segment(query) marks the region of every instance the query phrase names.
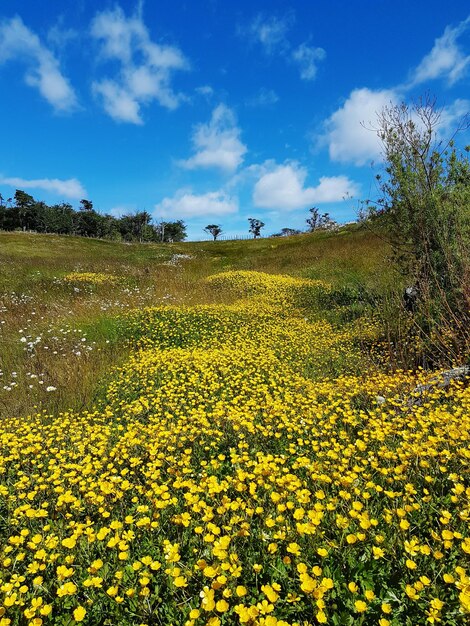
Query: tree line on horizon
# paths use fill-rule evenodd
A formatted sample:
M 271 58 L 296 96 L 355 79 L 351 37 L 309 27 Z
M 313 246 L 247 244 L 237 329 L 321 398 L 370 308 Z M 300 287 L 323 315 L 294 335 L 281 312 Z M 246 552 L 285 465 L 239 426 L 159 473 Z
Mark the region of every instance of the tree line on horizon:
M 80 200 L 80 208 L 77 210 L 67 203 L 48 205 L 44 202 L 35 200 L 34 197 L 21 190 L 16 190 L 14 197 L 5 200 L 0 193 L 0 230 L 9 231 L 32 231 L 40 233 L 46 233 L 101 238 L 119 241 L 140 242 L 180 242 L 186 239 L 186 224 L 181 220 L 153 223 L 151 214 L 146 211 L 138 211 L 124 215 L 118 218 L 108 214 L 101 214 L 94 209 L 92 201 L 85 199 Z
M 138 211 L 118 217 L 97 212 L 94 208 L 92 201 L 85 199 L 80 200 L 80 207 L 77 211 L 68 203 L 49 205 L 42 201 L 38 201 L 31 195 L 22 190 L 17 189 L 13 197 L 5 200 L 0 192 L 0 231 L 25 231 L 50 234 L 70 235 L 130 242 L 181 242 L 187 238 L 186 225 L 183 220 L 154 222 L 151 215 L 146 211 Z M 309 209 L 310 217 L 306 219 L 309 231 L 334 229 L 338 224 L 326 213 L 321 215 L 317 207 Z M 248 232 L 256 239 L 261 236 L 261 232 L 266 224 L 257 218 L 248 218 L 249 226 Z M 212 236 L 214 241 L 224 232 L 219 224 L 209 224 L 202 230 Z M 285 227 L 270 237 L 282 237 L 300 234 L 301 230 Z

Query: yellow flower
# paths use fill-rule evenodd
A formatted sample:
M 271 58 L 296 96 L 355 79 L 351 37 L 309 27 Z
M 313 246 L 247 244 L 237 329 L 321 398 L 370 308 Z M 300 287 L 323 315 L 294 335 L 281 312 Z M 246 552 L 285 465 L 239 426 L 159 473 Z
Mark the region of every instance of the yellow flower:
M 262 585 L 261 588 L 262 592 L 265 594 L 269 601 L 273 603 L 276 602 L 279 597 L 279 594 L 275 591 L 271 585 Z
M 373 555 L 374 559 L 378 559 L 383 557 L 385 554 L 384 550 L 383 549 L 379 547 L 374 546 L 372 547 Z
M 355 608 L 357 612 L 362 613 L 366 611 L 367 611 L 367 605 L 364 601 L 358 600 L 357 599 L 354 603 Z
M 79 606 L 74 610 L 73 614 L 75 622 L 82 622 L 86 614 L 86 610 L 83 606 Z
M 438 611 L 439 611 L 443 608 L 444 604 L 444 602 L 437 598 L 434 598 L 431 602 L 430 604 L 432 608 L 437 610 Z
M 416 600 L 420 597 L 415 588 L 410 585 L 406 585 L 405 590 L 405 592 L 410 599 L 412 600 Z
M 287 547 L 287 552 L 288 552 L 296 556 L 299 556 L 301 552 L 301 548 L 300 547 L 297 543 L 293 542 L 291 543 L 289 543 Z
M 71 595 L 73 595 L 76 593 L 77 589 L 76 585 L 72 582 L 67 582 L 57 589 L 57 595 L 60 597 Z
M 215 607 L 214 594 L 214 589 L 209 589 L 206 585 L 200 593 L 200 597 L 202 598 L 201 606 L 204 610 L 208 612 L 212 611 Z
M 223 599 L 222 599 L 217 602 L 215 607 L 218 612 L 223 613 L 229 610 L 230 607 L 227 601 Z
M 311 593 L 316 589 L 318 585 L 316 580 L 311 577 L 307 574 L 303 574 L 301 577 L 301 590 L 305 593 Z

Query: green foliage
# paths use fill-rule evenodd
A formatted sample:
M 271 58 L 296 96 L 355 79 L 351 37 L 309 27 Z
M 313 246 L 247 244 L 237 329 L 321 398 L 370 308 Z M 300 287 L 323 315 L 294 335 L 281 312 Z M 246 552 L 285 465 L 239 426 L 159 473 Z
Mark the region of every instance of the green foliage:
M 212 235 L 214 241 L 216 241 L 217 237 L 223 232 L 221 227 L 219 225 L 213 224 L 209 224 L 211 225 L 207 225 L 204 229 L 205 232 Z
M 261 230 L 265 225 L 263 222 L 255 218 L 248 218 L 249 224 L 250 224 L 249 231 L 251 233 L 252 233 L 255 239 L 260 236 L 261 232 Z
M 310 217 L 306 219 L 306 222 L 310 231 L 313 232 L 317 230 L 332 230 L 338 227 L 337 222 L 330 217 L 329 213 L 320 214 L 319 209 L 315 207 L 309 208 Z
M 386 163 L 386 175 L 377 177 L 382 194 L 376 205 L 367 204 L 369 216 L 380 217 L 387 230 L 397 267 L 418 289 L 419 297 L 415 321 L 421 332 L 424 350 L 429 354 L 439 352 L 443 361 L 453 361 L 469 350 L 470 294 L 469 286 L 470 267 L 470 168 L 467 154 L 459 153 L 452 139 L 445 143 L 440 138 L 441 115 L 433 100 L 426 98 L 411 108 L 404 104 L 385 108 L 379 116 L 378 135 L 382 141 Z M 460 128 L 468 126 L 465 119 Z
M 124 240 L 130 242 L 180 242 L 186 238 L 186 227 L 182 219 L 174 222 L 162 222 L 157 225 L 152 224 L 152 217 L 147 211 L 140 211 L 117 218 L 111 215 L 104 215 L 94 210 L 92 201 L 84 199 L 80 201 L 80 209 L 76 212 L 70 204 L 65 203 L 49 206 L 41 201 L 37 201 L 30 195 L 20 190 L 16 190 L 13 203 L 12 199 L 5 200 L 0 193 L 0 230 L 11 231 L 17 230 L 41 233 L 49 233 L 73 235 L 114 240 Z

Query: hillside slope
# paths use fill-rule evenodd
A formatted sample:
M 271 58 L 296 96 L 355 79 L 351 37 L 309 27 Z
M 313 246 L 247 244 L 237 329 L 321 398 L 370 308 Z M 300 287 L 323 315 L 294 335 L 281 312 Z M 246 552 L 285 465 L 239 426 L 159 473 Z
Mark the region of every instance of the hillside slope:
M 386 289 L 385 270 L 375 277 L 384 249 L 360 255 L 373 242 L 361 231 L 335 237 L 307 237 L 289 241 L 250 242 L 243 257 L 241 243 L 129 248 L 71 241 L 41 239 L 28 268 L 20 259 L 22 239 L 10 239 L 10 285 L 16 280 L 14 266 L 23 267 L 25 281 L 22 290 L 5 294 L 3 334 L 5 412 L 0 423 L 0 562 L 2 621 L 6 626 L 53 624 L 215 626 L 313 626 L 319 624 L 377 626 L 412 626 L 429 622 L 464 626 L 470 613 L 469 554 L 470 390 L 460 385 L 431 391 L 414 403 L 407 402 L 416 386 L 426 380 L 424 372 L 382 371 L 380 330 L 373 309 L 348 300 L 353 292 Z M 334 246 L 346 275 L 325 263 Z M 331 281 L 307 276 L 320 274 L 325 266 Z M 51 255 L 41 254 L 51 240 L 55 245 Z

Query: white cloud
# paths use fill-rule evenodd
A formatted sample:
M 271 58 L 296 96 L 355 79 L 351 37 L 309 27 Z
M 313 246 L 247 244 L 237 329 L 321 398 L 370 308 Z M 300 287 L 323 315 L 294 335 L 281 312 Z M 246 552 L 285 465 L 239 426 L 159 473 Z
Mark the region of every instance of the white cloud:
M 112 80 L 103 80 L 98 83 L 94 83 L 93 88 L 96 93 L 102 96 L 103 100 L 103 105 L 107 113 L 114 119 L 118 121 L 134 123 L 135 124 L 142 124 L 143 122 L 140 116 L 140 105 L 130 92 Z
M 114 78 L 108 77 L 93 83 L 93 91 L 102 98 L 105 110 L 116 121 L 142 124 L 141 106 L 155 100 L 162 106 L 174 110 L 180 103 L 182 96 L 174 92 L 171 86 L 172 73 L 177 70 L 188 69 L 189 64 L 181 51 L 175 46 L 155 44 L 151 38 L 139 12 L 128 18 L 119 6 L 112 10 L 106 10 L 96 15 L 91 24 L 91 34 L 100 44 L 100 56 L 104 60 L 120 62 L 120 70 Z
M 330 158 L 334 161 L 354 164 L 359 166 L 382 156 L 382 146 L 377 134 L 378 115 L 385 107 L 399 104 L 406 94 L 417 85 L 438 78 L 446 78 L 450 86 L 462 77 L 470 64 L 470 57 L 464 54 L 458 44 L 458 38 L 470 28 L 470 16 L 455 27 L 448 26 L 441 37 L 435 40 L 433 48 L 422 60 L 413 73 L 412 79 L 408 82 L 388 89 L 374 90 L 363 88 L 354 89 L 341 107 L 334 112 L 325 122 L 325 131 L 317 143 L 328 146 Z M 440 125 L 436 130 L 438 139 L 447 137 L 455 131 L 463 117 L 469 112 L 469 100 L 457 99 L 454 103 L 442 109 Z
M 214 95 L 214 89 L 209 85 L 203 85 L 195 89 L 196 93 L 209 99 Z
M 353 90 L 343 106 L 333 113 L 325 123 L 325 131 L 318 143 L 328 146 L 330 159 L 334 161 L 344 163 L 353 163 L 357 166 L 361 166 L 372 160 L 381 159 L 383 155 L 383 147 L 376 131 L 378 127 L 378 115 L 385 107 L 399 104 L 403 97 L 397 89 L 372 90 L 365 88 Z M 436 130 L 437 139 L 446 139 L 456 131 L 461 121 L 470 109 L 470 101 L 465 99 L 457 99 L 452 104 L 442 108 L 439 126 Z M 413 116 L 412 107 L 410 107 Z
M 303 43 L 292 52 L 292 58 L 299 66 L 301 79 L 308 81 L 312 80 L 316 77 L 318 63 L 326 57 L 326 53 L 324 49 L 319 47 L 315 48 Z
M 294 14 L 290 12 L 282 18 L 271 16 L 267 16 L 260 14 L 252 21 L 247 30 L 247 34 L 256 42 L 262 45 L 263 49 L 267 54 L 271 54 L 279 50 L 284 50 L 289 47 L 286 35 L 292 24 Z
M 414 71 L 411 86 L 417 85 L 427 81 L 439 78 L 446 78 L 449 84 L 453 84 L 462 78 L 470 63 L 470 56 L 464 54 L 458 44 L 457 40 L 470 26 L 470 15 L 467 19 L 461 22 L 455 27 L 447 26 L 442 36 L 436 39 L 433 47 L 429 53 L 424 57 L 418 66 Z
M 445 107 L 441 110 L 440 123 L 437 133 L 439 138 L 449 138 L 459 127 L 462 121 L 469 117 L 470 109 L 470 100 L 462 99 L 457 99 L 452 104 Z
M 254 96 L 246 101 L 246 105 L 252 107 L 260 107 L 272 105 L 279 101 L 279 97 L 274 90 L 262 87 Z
M 290 210 L 302 209 L 311 204 L 318 204 L 336 202 L 348 196 L 353 196 L 359 192 L 358 185 L 345 176 L 321 177 L 319 184 L 315 187 L 304 187 L 307 174 L 307 170 L 296 163 L 292 162 L 282 165 L 278 165 L 271 171 L 262 175 L 257 182 L 254 188 L 253 197 L 254 206 L 267 209 Z
M 164 198 L 161 203 L 155 206 L 155 210 L 154 215 L 160 217 L 185 218 L 189 218 L 201 216 L 219 216 L 236 213 L 238 210 L 238 200 L 222 190 L 199 195 L 194 194 L 190 191 L 181 190 L 175 194 L 172 198 Z
M 130 213 L 135 212 L 136 208 L 133 206 L 134 207 L 124 206 L 113 206 L 107 213 L 113 216 L 114 217 L 118 218 L 122 217 L 122 216 Z
M 25 81 L 29 86 L 37 88 L 43 97 L 58 111 L 71 111 L 78 105 L 75 93 L 67 79 L 61 73 L 58 61 L 49 49 L 42 44 L 38 36 L 25 25 L 19 16 L 7 20 L 3 20 L 0 24 L 0 64 L 13 60 L 21 60 L 27 67 Z
M 391 89 L 386 89 L 374 91 L 367 88 L 353 90 L 343 106 L 332 114 L 325 124 L 326 131 L 321 140 L 328 145 L 330 158 L 334 161 L 345 163 L 351 162 L 357 165 L 363 165 L 368 161 L 380 157 L 381 153 L 381 145 L 376 133 L 373 129 L 377 124 L 377 114 L 386 106 L 398 103 L 399 99 L 398 93 Z
M 240 130 L 236 124 L 234 112 L 224 104 L 220 104 L 214 109 L 209 123 L 196 126 L 192 138 L 195 154 L 187 160 L 180 161 L 179 165 L 187 169 L 206 168 L 219 168 L 227 172 L 234 172 L 242 162 L 244 155 L 247 151 L 247 147 L 240 141 Z
M 0 184 L 7 185 L 19 189 L 40 189 L 60 196 L 64 196 L 69 198 L 76 199 L 87 197 L 87 192 L 80 182 L 75 178 L 63 180 L 59 179 L 25 179 L 17 177 L 0 177 Z

